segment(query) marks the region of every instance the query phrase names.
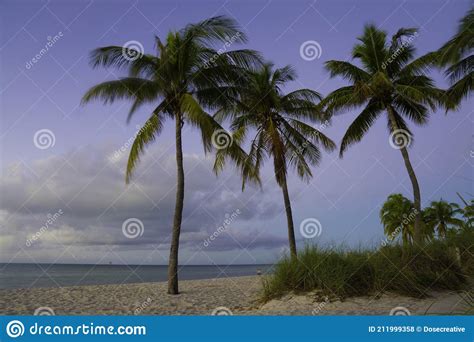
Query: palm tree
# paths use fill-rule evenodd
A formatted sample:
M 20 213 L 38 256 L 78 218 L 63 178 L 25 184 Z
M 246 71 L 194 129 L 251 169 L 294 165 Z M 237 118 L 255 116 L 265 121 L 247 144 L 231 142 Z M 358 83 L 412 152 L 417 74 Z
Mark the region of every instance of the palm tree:
M 380 218 L 384 228 L 384 233 L 389 237 L 390 241 L 401 235 L 403 246 L 411 245 L 413 239 L 415 210 L 412 202 L 401 194 L 391 194 L 383 205 L 380 211 Z
M 460 193 L 456 193 L 461 200 L 464 205 L 464 207 L 462 207 L 456 203 L 451 204 L 455 210 L 455 213 L 461 215 L 464 220 L 464 222 L 462 228 L 468 230 L 472 229 L 474 226 L 474 198 L 469 201 L 467 201 Z
M 363 35 L 358 38 L 360 42 L 353 47 L 352 57 L 360 62 L 360 66 L 344 61 L 333 60 L 326 62 L 326 68 L 330 71 L 331 77 L 340 76 L 349 81 L 350 85 L 343 87 L 332 92 L 326 97 L 322 104 L 329 115 L 360 107 L 364 107 L 347 130 L 341 142 L 340 151 L 341 158 L 350 145 L 360 141 L 379 117 L 385 113 L 393 146 L 400 150 L 413 187 L 414 205 L 417 211 L 414 227 L 414 237 L 416 242 L 420 242 L 422 238 L 421 198 L 419 184 L 409 157 L 407 148 L 410 144 L 412 134 L 408 128 L 406 120 L 410 120 L 419 126 L 427 123 L 430 112 L 442 104 L 444 92 L 434 86 L 433 80 L 425 75 L 428 65 L 432 60 L 432 55 L 426 55 L 417 59 L 413 59 L 415 50 L 410 42 L 416 34 L 416 29 L 401 28 L 388 42 L 386 33 L 371 25 L 365 27 Z
M 463 221 L 455 217 L 457 213 L 457 205 L 453 203 L 449 203 L 441 199 L 440 201 L 432 201 L 429 207 L 425 208 L 424 213 L 424 221 L 427 226 L 430 227 L 430 230 L 438 232 L 438 236 L 442 238 L 446 238 L 446 235 L 449 228 L 454 226 L 459 227 L 463 225 Z
M 103 82 L 89 89 L 83 98 L 83 104 L 95 99 L 101 99 L 105 104 L 121 99 L 133 101 L 127 122 L 142 104 L 156 103 L 156 107 L 137 135 L 131 148 L 126 171 L 126 183 L 130 181 L 133 172 L 147 144 L 151 143 L 161 133 L 165 119 L 174 119 L 177 171 L 176 202 L 171 241 L 168 274 L 168 294 L 178 294 L 178 254 L 184 198 L 184 176 L 182 142 L 182 127 L 186 124 L 196 127 L 201 131 L 204 148 L 206 152 L 213 149 L 211 136 L 216 130 L 222 128 L 216 120 L 204 110 L 223 105 L 227 99 L 226 95 L 245 82 L 243 69 L 260 64 L 260 56 L 255 52 L 250 50 L 216 51 L 212 46 L 216 44 L 225 45 L 235 42 L 246 42 L 246 37 L 234 20 L 221 16 L 188 25 L 179 31 L 168 33 L 164 42 L 156 36 L 156 54 L 145 54 L 135 49 L 113 46 L 98 48 L 92 52 L 91 61 L 93 67 L 106 67 L 127 68 L 129 76 L 118 80 Z M 225 149 L 225 153 L 239 164 L 245 159 L 245 152 L 235 143 Z
M 466 15 L 461 20 L 456 34 L 438 50 L 438 58 L 437 63 L 441 66 L 449 66 L 445 72 L 451 83 L 451 87 L 449 88 L 447 93 L 450 100 L 450 109 L 455 109 L 463 99 L 467 97 L 474 89 L 474 57 L 472 54 L 474 47 L 474 8 L 471 8 Z
M 296 74 L 293 68 L 289 66 L 275 69 L 272 64 L 267 63 L 260 70 L 249 73 L 249 79 L 247 83 L 233 99 L 233 106 L 221 111 L 222 118 L 226 116 L 232 118 L 233 138 L 242 144 L 250 128 L 255 134 L 251 140 L 248 165 L 255 165 L 257 170 L 263 165 L 265 157 L 272 158 L 276 181 L 282 190 L 287 220 L 290 252 L 293 258 L 297 256 L 296 244 L 291 205 L 287 182 L 288 168 L 294 168 L 302 180 L 309 180 L 312 176 L 310 165 L 317 165 L 321 158 L 320 145 L 326 150 L 331 151 L 335 149 L 335 144 L 324 134 L 304 121 L 319 122 L 321 118 L 316 107 L 316 101 L 322 99 L 318 93 L 309 89 L 301 89 L 285 94 L 282 89 L 286 84 L 296 78 Z M 218 152 L 214 169 L 218 170 L 223 167 L 222 153 Z M 243 170 L 243 187 L 245 186 L 247 172 Z

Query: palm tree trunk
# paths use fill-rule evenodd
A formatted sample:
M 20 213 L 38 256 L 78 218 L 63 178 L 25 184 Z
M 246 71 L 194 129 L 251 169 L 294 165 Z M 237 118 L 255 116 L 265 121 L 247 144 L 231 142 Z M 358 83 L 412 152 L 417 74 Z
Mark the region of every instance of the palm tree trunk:
M 406 231 L 407 227 L 406 226 L 402 232 L 402 257 L 405 258 L 406 258 L 411 244 L 410 237 L 409 237 L 407 232 Z
M 419 184 L 413 168 L 410 161 L 407 149 L 404 146 L 401 151 L 412 185 L 414 197 L 414 207 L 417 212 L 415 213 L 414 232 L 414 240 L 416 244 L 420 244 L 422 239 L 422 224 L 421 199 Z
M 292 213 L 291 204 L 287 185 L 286 176 L 284 176 L 282 180 L 282 184 L 281 185 L 283 194 L 286 213 L 287 219 L 289 245 L 292 259 L 297 257 L 297 253 L 295 236 L 293 220 Z
M 181 227 L 184 198 L 184 169 L 183 164 L 182 141 L 182 120 L 181 115 L 176 115 L 176 151 L 177 173 L 177 185 L 175 209 L 170 251 L 168 273 L 168 294 L 179 294 L 178 281 L 178 263 L 179 241 Z
M 419 185 L 416 175 L 411 163 L 409 156 L 408 151 L 406 147 L 402 147 L 400 150 L 411 182 L 412 184 L 414 200 L 414 208 L 416 211 L 415 215 L 414 230 L 414 239 L 415 245 L 421 244 L 422 238 L 422 224 L 421 197 Z M 387 109 L 391 123 L 394 129 L 398 129 L 397 125 L 392 108 L 388 107 Z

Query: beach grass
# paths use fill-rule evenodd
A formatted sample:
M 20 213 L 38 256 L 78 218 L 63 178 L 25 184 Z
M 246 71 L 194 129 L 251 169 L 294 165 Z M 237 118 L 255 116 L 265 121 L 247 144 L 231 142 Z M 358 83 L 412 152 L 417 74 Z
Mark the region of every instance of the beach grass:
M 420 298 L 428 296 L 432 291 L 461 290 L 466 287 L 469 281 L 469 271 L 473 266 L 473 258 L 468 249 L 472 247 L 473 235 L 471 231 L 458 246 L 454 246 L 455 241 L 451 240 L 442 241 L 436 240 L 429 243 L 422 248 L 404 247 L 399 245 L 387 246 L 375 250 L 363 249 L 354 250 L 334 249 L 327 249 L 316 246 L 307 247 L 299 253 L 298 258 L 285 257 L 275 265 L 274 273 L 263 280 L 263 287 L 261 299 L 265 302 L 292 292 L 299 293 L 318 291 L 321 295 L 343 299 L 349 297 L 367 295 L 380 295 L 385 292 L 392 292 L 402 295 Z

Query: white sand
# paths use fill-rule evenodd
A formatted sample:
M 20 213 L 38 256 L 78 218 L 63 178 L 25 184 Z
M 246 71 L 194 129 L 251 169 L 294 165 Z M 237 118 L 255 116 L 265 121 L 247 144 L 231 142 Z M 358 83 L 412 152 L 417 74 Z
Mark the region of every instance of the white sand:
M 216 308 L 223 307 L 230 310 L 234 315 L 388 315 L 394 307 L 405 307 L 413 314 L 446 314 L 455 312 L 463 309 L 463 303 L 459 294 L 450 292 L 434 293 L 432 297 L 417 299 L 391 294 L 385 294 L 377 299 L 370 297 L 356 297 L 342 301 L 322 301 L 313 293 L 302 295 L 291 294 L 264 304 L 258 301 L 262 278 L 258 276 L 241 277 L 204 280 L 180 281 L 181 294 L 174 296 L 166 294 L 166 283 L 153 283 L 45 288 L 9 290 L 0 290 L 0 315 L 31 315 L 39 308 L 50 308 L 57 315 L 210 315 Z

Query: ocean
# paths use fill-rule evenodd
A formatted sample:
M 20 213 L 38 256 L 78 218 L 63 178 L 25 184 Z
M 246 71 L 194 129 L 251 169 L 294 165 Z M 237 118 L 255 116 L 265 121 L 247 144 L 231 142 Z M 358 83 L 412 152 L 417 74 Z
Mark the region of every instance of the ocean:
M 5 264 L 0 264 L 0 289 L 36 288 L 45 287 L 55 287 L 89 285 L 116 284 L 167 281 L 167 266 L 110 265 L 52 264 L 21 264 L 17 263 Z M 256 275 L 258 270 L 265 274 L 270 271 L 272 265 L 235 265 L 227 266 L 223 265 L 213 266 L 201 265 L 199 266 L 180 266 L 179 277 L 182 280 L 207 279 L 252 275 Z

